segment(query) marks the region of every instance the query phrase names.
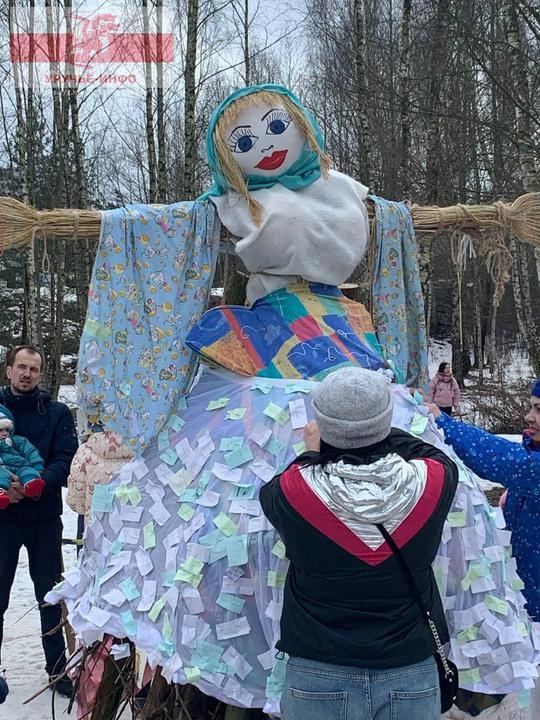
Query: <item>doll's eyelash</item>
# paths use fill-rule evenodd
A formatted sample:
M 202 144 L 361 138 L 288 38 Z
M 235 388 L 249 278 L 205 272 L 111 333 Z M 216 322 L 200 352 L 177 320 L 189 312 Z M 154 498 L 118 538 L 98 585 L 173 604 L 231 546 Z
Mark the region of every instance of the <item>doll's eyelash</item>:
M 284 110 L 280 109 L 274 109 L 266 118 L 268 126 L 272 121 L 278 120 L 278 119 L 283 121 L 290 124 L 291 118 L 288 112 Z

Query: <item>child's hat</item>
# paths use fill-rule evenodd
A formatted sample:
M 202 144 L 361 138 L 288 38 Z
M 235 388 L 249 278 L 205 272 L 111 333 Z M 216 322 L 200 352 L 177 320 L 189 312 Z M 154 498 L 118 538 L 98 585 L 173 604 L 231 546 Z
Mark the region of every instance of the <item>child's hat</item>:
M 7 429 L 11 432 L 13 431 L 14 427 L 13 417 L 10 411 L 2 405 L 0 405 L 0 429 Z

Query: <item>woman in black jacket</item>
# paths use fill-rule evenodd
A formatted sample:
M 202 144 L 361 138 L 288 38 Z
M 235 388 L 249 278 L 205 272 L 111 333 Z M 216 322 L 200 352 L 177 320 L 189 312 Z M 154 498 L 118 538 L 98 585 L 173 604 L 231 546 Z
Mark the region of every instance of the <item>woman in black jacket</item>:
M 305 429 L 309 451 L 260 490 L 260 500 L 265 513 L 285 542 L 290 565 L 287 575 L 278 649 L 289 654 L 282 706 L 283 720 L 368 720 L 440 720 L 440 696 L 432 635 L 399 565 L 376 525 L 382 524 L 400 548 L 444 643 L 448 640 L 448 632 L 431 566 L 440 542 L 443 526 L 457 486 L 457 468 L 444 453 L 404 432 L 391 427 L 393 402 L 390 388 L 384 376 L 357 368 L 345 368 L 330 375 L 314 392 L 313 407 L 316 422 Z

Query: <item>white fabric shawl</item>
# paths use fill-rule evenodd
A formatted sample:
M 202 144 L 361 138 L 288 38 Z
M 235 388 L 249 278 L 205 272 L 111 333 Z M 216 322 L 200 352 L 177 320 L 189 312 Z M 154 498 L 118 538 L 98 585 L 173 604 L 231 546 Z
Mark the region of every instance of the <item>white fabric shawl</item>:
M 368 189 L 348 176 L 332 170 L 328 179 L 321 178 L 305 188 L 292 191 L 278 184 L 271 188 L 254 191 L 252 195 L 263 207 L 262 223 L 258 227 L 250 216 L 246 200 L 236 192 L 212 198 L 222 223 L 234 237 L 236 252 L 252 275 L 247 286 L 247 299 L 250 304 L 268 293 L 301 280 L 338 285 L 347 279 L 361 259 L 366 248 L 369 232 L 367 211 L 364 203 Z

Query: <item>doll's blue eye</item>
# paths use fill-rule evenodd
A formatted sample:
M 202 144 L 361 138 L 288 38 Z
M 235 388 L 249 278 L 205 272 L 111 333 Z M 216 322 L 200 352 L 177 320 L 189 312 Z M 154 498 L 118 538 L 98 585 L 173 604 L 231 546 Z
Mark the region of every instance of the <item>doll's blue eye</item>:
M 244 153 L 250 151 L 254 146 L 259 137 L 253 135 L 249 127 L 243 126 L 239 126 L 233 130 L 229 137 L 228 144 L 230 150 L 234 153 Z
M 286 127 L 285 123 L 281 119 L 277 119 L 269 123 L 268 129 L 269 133 L 277 135 L 281 134 L 285 131 Z
M 278 135 L 284 133 L 287 129 L 291 121 L 291 118 L 287 111 L 280 109 L 274 109 L 266 116 L 267 126 L 266 134 Z
M 249 151 L 253 146 L 253 141 L 251 136 L 244 136 L 237 141 L 236 146 L 238 151 L 243 153 Z

